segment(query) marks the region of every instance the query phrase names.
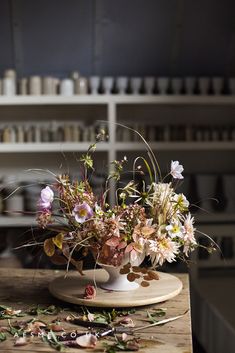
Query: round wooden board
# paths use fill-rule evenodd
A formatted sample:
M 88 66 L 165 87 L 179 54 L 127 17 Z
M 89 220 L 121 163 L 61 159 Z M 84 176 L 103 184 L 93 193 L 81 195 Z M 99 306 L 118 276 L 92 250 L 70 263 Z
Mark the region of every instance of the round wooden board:
M 60 277 L 51 282 L 49 286 L 49 289 L 52 295 L 61 300 L 71 303 L 80 305 L 100 307 L 133 307 L 147 305 L 161 302 L 170 299 L 179 294 L 182 289 L 182 282 L 175 276 L 162 272 L 158 272 L 160 279 L 151 281 L 150 286 L 145 288 L 140 286 L 138 289 L 131 291 L 126 291 L 120 292 L 103 290 L 98 286 L 107 281 L 108 275 L 104 269 L 97 269 L 93 270 L 84 271 L 85 276 L 81 276 L 76 273 L 70 274 L 66 277 Z M 93 300 L 84 299 L 84 289 L 87 284 L 91 284 L 94 285 L 94 275 L 95 277 L 95 281 L 98 287 L 96 296 Z

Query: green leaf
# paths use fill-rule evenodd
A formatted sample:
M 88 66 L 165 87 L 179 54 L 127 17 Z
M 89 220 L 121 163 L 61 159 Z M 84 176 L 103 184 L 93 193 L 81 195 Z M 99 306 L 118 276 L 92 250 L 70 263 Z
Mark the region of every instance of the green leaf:
M 7 338 L 5 333 L 4 332 L 0 332 L 0 342 L 2 342 L 6 340 L 6 338 Z

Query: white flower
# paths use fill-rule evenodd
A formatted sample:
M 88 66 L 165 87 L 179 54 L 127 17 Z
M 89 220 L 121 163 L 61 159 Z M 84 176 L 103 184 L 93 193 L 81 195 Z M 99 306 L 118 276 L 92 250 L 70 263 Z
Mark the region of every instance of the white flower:
M 153 240 L 149 240 L 148 249 L 148 255 L 150 255 L 151 260 L 154 267 L 158 264 L 161 266 L 164 262 L 165 261 L 172 262 L 176 260 L 176 255 L 178 254 L 179 250 L 179 244 L 171 240 L 166 238 L 161 238 L 163 239 L 158 239 L 157 241 Z
M 185 195 L 181 193 L 182 194 L 175 194 L 173 198 L 173 200 L 176 204 L 177 208 L 182 211 L 187 210 L 189 206 L 189 202 L 185 196 Z
M 170 174 L 171 174 L 173 178 L 178 179 L 182 179 L 184 178 L 181 173 L 182 173 L 184 169 L 182 165 L 179 164 L 179 161 L 171 161 L 171 170 Z
M 183 235 L 184 245 L 183 251 L 187 257 L 190 250 L 193 246 L 197 244 L 194 234 L 195 233 L 195 229 L 193 226 L 194 222 L 194 218 L 192 217 L 190 213 L 184 218 L 184 233 Z
M 170 237 L 175 238 L 173 237 L 177 237 L 182 238 L 183 236 L 184 230 L 185 230 L 181 223 L 177 220 L 173 220 L 170 224 L 171 225 L 166 226 L 166 229 Z

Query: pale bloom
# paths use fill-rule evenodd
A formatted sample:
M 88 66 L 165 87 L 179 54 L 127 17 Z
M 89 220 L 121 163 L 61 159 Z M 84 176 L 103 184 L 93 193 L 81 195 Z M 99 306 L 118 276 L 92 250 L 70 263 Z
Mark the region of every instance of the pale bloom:
M 93 216 L 93 211 L 89 205 L 85 202 L 84 202 L 80 204 L 76 204 L 72 212 L 72 214 L 77 222 L 80 223 L 84 223 L 85 221 Z
M 149 240 L 148 245 L 148 256 L 149 254 L 154 267 L 158 264 L 161 266 L 164 262 L 165 261 L 171 262 L 176 261 L 176 255 L 178 254 L 179 250 L 179 244 L 167 238 L 161 238 L 163 239 L 153 240 Z
M 173 219 L 171 223 L 167 226 L 166 225 L 166 230 L 171 238 L 177 237 L 181 238 L 183 237 L 184 229 L 184 228 L 180 222 L 180 221 Z
M 189 206 L 189 202 L 185 196 L 185 195 L 181 193 L 182 194 L 175 194 L 173 197 L 173 201 L 175 202 L 175 206 L 181 211 L 183 211 L 187 210 Z
M 41 196 L 39 202 L 39 206 L 43 209 L 50 209 L 54 198 L 54 193 L 52 189 L 48 186 L 45 187 L 45 188 L 41 190 Z
M 184 236 L 183 234 L 184 246 L 183 251 L 187 257 L 188 255 L 188 254 L 193 245 L 195 245 L 197 244 L 194 233 L 195 233 L 195 229 L 193 225 L 194 223 L 194 219 L 191 215 L 190 212 L 184 219 Z
M 182 173 L 184 169 L 182 165 L 179 164 L 179 161 L 171 161 L 171 170 L 170 174 L 172 175 L 174 179 L 182 179 L 184 178 L 181 173 Z

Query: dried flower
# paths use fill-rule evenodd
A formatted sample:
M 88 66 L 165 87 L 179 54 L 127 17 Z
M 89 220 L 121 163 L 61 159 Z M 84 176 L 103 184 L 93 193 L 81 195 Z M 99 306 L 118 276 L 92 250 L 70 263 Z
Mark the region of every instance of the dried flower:
M 86 284 L 84 295 L 84 299 L 94 299 L 96 296 L 96 290 L 94 286 L 89 284 L 87 286 Z
M 52 189 L 48 186 L 45 187 L 45 188 L 41 190 L 41 197 L 39 201 L 39 205 L 41 209 L 50 209 L 54 198 L 54 193 Z
M 80 204 L 76 204 L 72 212 L 73 215 L 75 219 L 78 223 L 83 223 L 88 219 L 93 216 L 93 211 L 89 205 L 85 202 L 84 202 Z

